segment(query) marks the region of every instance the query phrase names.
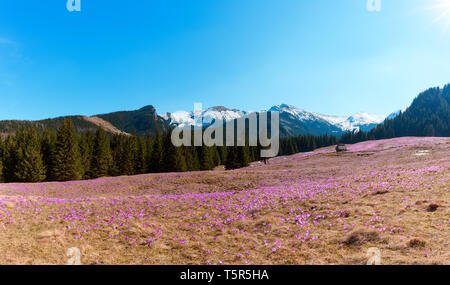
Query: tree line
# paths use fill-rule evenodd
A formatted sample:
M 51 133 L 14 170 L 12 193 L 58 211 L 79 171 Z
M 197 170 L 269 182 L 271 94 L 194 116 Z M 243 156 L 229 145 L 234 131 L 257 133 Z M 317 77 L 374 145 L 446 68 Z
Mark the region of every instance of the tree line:
M 420 94 L 413 102 L 410 107 L 403 112 L 400 112 L 395 118 L 387 120 L 368 132 L 358 131 L 349 132 L 342 135 L 340 141 L 343 143 L 355 143 L 370 140 L 388 139 L 398 137 L 412 136 L 423 137 L 431 136 L 444 137 L 450 137 L 450 85 L 447 85 L 443 88 L 431 88 Z
M 222 164 L 227 169 L 234 169 L 248 166 L 251 162 L 261 160 L 260 153 L 261 148 L 252 146 L 233 147 L 223 146 L 188 146 L 176 147 L 172 144 L 170 132 L 158 134 L 154 137 L 144 137 L 121 134 L 110 135 L 100 127 L 94 132 L 88 130 L 78 134 L 75 130 L 71 119 L 65 119 L 57 131 L 49 130 L 39 130 L 31 126 L 20 126 L 15 133 L 0 139 L 0 172 L 1 180 L 5 182 L 24 182 L 65 181 L 85 179 L 92 179 L 109 176 L 132 175 L 150 173 L 210 170 Z M 336 144 L 337 138 L 325 136 L 320 137 L 310 136 L 303 136 L 281 139 L 279 155 L 287 155 L 299 152 L 311 151 L 318 147 Z

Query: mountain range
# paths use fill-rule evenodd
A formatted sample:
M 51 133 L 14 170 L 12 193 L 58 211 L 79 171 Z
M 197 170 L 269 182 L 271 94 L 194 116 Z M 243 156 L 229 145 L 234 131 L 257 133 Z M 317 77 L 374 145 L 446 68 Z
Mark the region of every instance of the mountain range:
M 315 135 L 321 135 L 326 134 L 339 136 L 350 131 L 360 130 L 374 134 L 378 133 L 382 138 L 385 131 L 388 136 L 435 134 L 443 137 L 448 133 L 449 109 L 449 100 L 450 88 L 448 84 L 443 88 L 432 88 L 420 94 L 407 109 L 392 112 L 387 118 L 382 118 L 362 112 L 347 116 L 333 116 L 307 111 L 291 105 L 283 104 L 271 107 L 267 111 L 278 111 L 280 115 L 280 136 Z M 14 133 L 20 125 L 30 125 L 40 129 L 49 129 L 54 130 L 58 129 L 64 119 L 68 118 L 72 119 L 76 130 L 80 133 L 87 130 L 95 131 L 100 126 L 110 133 L 115 134 L 125 134 L 147 136 L 153 136 L 159 133 L 165 132 L 176 126 L 199 126 L 206 127 L 218 120 L 230 121 L 247 116 L 253 112 L 226 108 L 222 105 L 203 109 L 195 117 L 193 111 L 181 111 L 159 115 L 153 106 L 149 105 L 135 111 L 122 111 L 90 116 L 71 116 L 54 118 L 36 121 L 28 121 L 10 120 L 0 121 L 0 134 Z
M 72 119 L 76 130 L 80 133 L 87 130 L 95 131 L 99 125 L 111 134 L 135 134 L 143 136 L 153 136 L 158 132 L 164 132 L 176 126 L 199 126 L 206 127 L 212 124 L 217 120 L 229 121 L 247 116 L 252 112 L 227 108 L 223 106 L 217 106 L 204 109 L 195 117 L 193 111 L 180 111 L 158 115 L 155 108 L 150 105 L 134 111 L 122 111 L 90 116 L 68 116 L 35 121 L 28 121 L 10 120 L 0 121 L 0 133 L 4 134 L 13 133 L 21 125 L 31 125 L 41 129 L 57 130 L 65 117 Z M 359 113 L 349 116 L 334 116 L 321 114 L 304 110 L 291 105 L 283 104 L 268 108 L 268 111 L 278 111 L 280 115 L 280 135 L 285 136 L 293 136 L 310 134 L 315 135 L 329 134 L 338 136 L 348 131 L 359 130 L 367 131 L 377 126 L 384 119 L 379 117 L 365 113 Z
M 322 135 L 326 133 L 338 136 L 345 132 L 357 130 L 367 131 L 375 127 L 385 119 L 365 113 L 359 113 L 349 116 L 330 116 L 304 110 L 291 105 L 281 104 L 267 109 L 272 112 L 278 111 L 280 115 L 280 134 L 286 136 L 293 136 L 309 134 L 314 135 Z M 226 108 L 222 106 L 215 106 L 203 110 L 195 116 L 193 111 L 188 112 L 184 111 L 180 111 L 172 113 L 167 113 L 162 116 L 170 126 L 201 126 L 205 127 L 213 124 L 216 120 L 227 121 L 244 117 L 253 112 Z

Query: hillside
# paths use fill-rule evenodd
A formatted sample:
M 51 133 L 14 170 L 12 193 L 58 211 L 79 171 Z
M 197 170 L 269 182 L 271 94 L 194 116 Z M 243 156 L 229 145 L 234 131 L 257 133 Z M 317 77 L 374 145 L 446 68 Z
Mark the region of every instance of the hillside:
M 98 117 L 110 123 L 118 129 L 127 133 L 131 134 L 135 134 L 143 136 L 151 135 L 152 136 L 156 135 L 157 131 L 162 132 L 169 130 L 169 127 L 165 120 L 158 116 L 156 110 L 153 106 L 149 105 L 142 108 L 138 110 L 132 111 L 123 111 L 110 113 L 106 114 L 96 115 Z
M 385 121 L 385 122 L 369 132 L 369 136 L 372 136 L 377 139 L 394 137 L 409 136 L 429 136 L 450 137 L 450 85 L 447 85 L 443 88 L 431 88 L 420 94 L 413 101 L 409 108 L 392 118 Z
M 169 127 L 167 123 L 162 118 L 158 116 L 155 109 L 151 106 L 147 106 L 135 111 L 125 111 L 103 114 L 90 117 L 84 116 L 65 116 L 36 121 L 30 121 L 10 120 L 0 121 L 0 134 L 14 133 L 20 125 L 31 125 L 36 127 L 41 130 L 45 129 L 56 130 L 58 129 L 65 118 L 69 118 L 73 121 L 75 129 L 79 133 L 89 130 L 94 131 L 100 126 L 110 133 L 115 134 L 126 133 L 131 134 L 135 133 L 139 135 L 145 136 L 149 135 L 153 136 L 158 132 L 168 131 Z
M 36 121 L 32 121 L 10 120 L 0 121 L 0 133 L 4 135 L 9 133 L 13 133 L 22 125 L 27 125 L 34 126 L 40 130 L 47 129 L 56 131 L 61 125 L 65 118 L 69 118 L 73 121 L 76 131 L 80 133 L 88 130 L 95 131 L 99 125 L 87 119 L 83 116 L 65 116 L 61 117 Z

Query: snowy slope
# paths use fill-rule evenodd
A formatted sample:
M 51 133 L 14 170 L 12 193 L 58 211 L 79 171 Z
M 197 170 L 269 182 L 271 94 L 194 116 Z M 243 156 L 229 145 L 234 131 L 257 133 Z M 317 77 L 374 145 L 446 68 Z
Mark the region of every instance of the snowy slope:
M 307 134 L 320 135 L 325 133 L 339 135 L 347 131 L 360 130 L 367 131 L 373 128 L 385 119 L 377 116 L 362 112 L 354 114 L 350 116 L 334 116 L 321 114 L 304 110 L 291 105 L 281 104 L 270 108 L 269 111 L 278 111 L 280 114 L 280 126 L 284 135 L 292 135 Z M 248 112 L 240 110 L 226 108 L 222 106 L 216 106 L 202 110 L 199 116 L 195 117 L 193 112 L 180 111 L 172 113 L 167 113 L 162 116 L 171 126 L 207 126 L 212 124 L 216 120 L 230 121 L 245 116 Z
M 222 106 L 215 106 L 207 109 L 203 109 L 198 116 L 194 116 L 194 112 L 179 111 L 172 113 L 167 113 L 161 116 L 172 126 L 207 126 L 213 124 L 217 120 L 227 121 L 236 119 L 243 116 L 247 113 L 244 111 L 229 109 Z

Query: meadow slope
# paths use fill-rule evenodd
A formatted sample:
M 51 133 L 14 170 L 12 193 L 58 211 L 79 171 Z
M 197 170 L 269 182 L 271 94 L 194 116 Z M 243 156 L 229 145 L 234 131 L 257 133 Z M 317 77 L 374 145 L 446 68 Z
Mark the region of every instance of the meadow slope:
M 257 162 L 244 169 L 229 171 L 219 170 L 202 172 L 153 174 L 59 183 L 15 184 L 0 184 L 0 264 L 65 264 L 68 258 L 65 254 L 69 247 L 78 247 L 81 251 L 81 263 L 86 264 L 365 264 L 367 260 L 367 248 L 379 247 L 383 264 L 450 264 L 450 138 L 410 138 L 364 142 L 348 146 L 349 152 L 337 154 L 331 146 L 313 152 L 271 159 L 267 165 Z

